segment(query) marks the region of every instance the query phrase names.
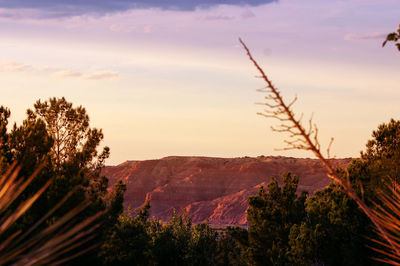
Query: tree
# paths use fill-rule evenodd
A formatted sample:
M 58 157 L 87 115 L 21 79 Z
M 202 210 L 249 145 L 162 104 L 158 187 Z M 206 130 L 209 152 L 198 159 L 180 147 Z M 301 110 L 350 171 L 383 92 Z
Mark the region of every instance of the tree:
M 241 266 L 248 265 L 248 260 L 247 251 L 249 246 L 248 239 L 248 230 L 238 227 L 227 227 L 224 231 L 220 233 L 218 237 L 217 246 L 216 265 L 226 265 Z
M 181 216 L 174 212 L 173 216 L 170 219 L 167 224 L 163 225 L 158 222 L 160 221 L 153 221 L 152 227 L 154 231 L 152 232 L 153 238 L 152 258 L 156 264 L 173 265 L 190 265 L 190 247 L 192 223 L 190 218 L 185 215 Z
M 84 107 L 80 106 L 74 108 L 71 103 L 67 102 L 63 96 L 62 98 L 51 98 L 47 101 L 42 102 L 39 99 L 34 105 L 34 110 L 27 109 L 28 120 L 36 120 L 39 118 L 45 121 L 48 133 L 53 137 L 54 144 L 51 150 L 51 156 L 58 170 L 61 170 L 62 167 L 66 167 L 65 163 L 77 163 L 81 167 L 89 167 L 92 169 L 103 166 L 102 164 L 109 155 L 109 148 L 105 147 L 100 155 L 98 155 L 97 148 L 104 136 L 101 129 L 89 128 L 89 118 Z
M 14 231 L 25 230 L 42 217 L 58 203 L 68 196 L 61 206 L 46 220 L 46 224 L 53 224 L 67 212 L 86 201 L 87 208 L 74 217 L 78 221 L 82 221 L 100 212 L 104 213 L 102 217 L 103 222 L 97 232 L 97 237 L 89 246 L 96 241 L 103 241 L 100 235 L 106 235 L 112 228 L 123 208 L 123 195 L 125 187 L 118 182 L 112 193 L 107 192 L 108 182 L 107 178 L 101 175 L 101 170 L 104 165 L 105 160 L 109 155 L 109 147 L 104 147 L 102 152 L 98 153 L 98 147 L 103 137 L 102 131 L 98 129 L 89 127 L 89 117 L 83 107 L 75 107 L 64 98 L 52 98 L 47 101 L 37 101 L 33 110 L 28 109 L 27 118 L 23 121 L 21 126 L 14 125 L 11 131 L 7 131 L 8 120 L 10 113 L 8 108 L 0 107 L 0 169 L 3 173 L 13 161 L 18 161 L 21 167 L 20 174 L 26 177 L 30 176 L 36 168 L 43 169 L 20 198 L 20 201 L 31 196 L 43 186 L 47 181 L 52 180 L 50 187 L 46 191 L 14 226 Z M 20 203 L 15 201 L 13 209 Z M 89 260 L 93 261 L 93 257 Z
M 48 197 L 58 199 L 76 188 L 78 194 L 74 197 L 77 202 L 87 197 L 101 209 L 106 196 L 108 181 L 105 177 L 100 175 L 100 171 L 109 155 L 109 147 L 104 147 L 100 155 L 97 150 L 100 143 L 104 136 L 101 130 L 95 128 L 91 128 L 89 124 L 89 117 L 82 106 L 74 107 L 64 98 L 51 98 L 47 101 L 43 102 L 39 100 L 34 104 L 34 110 L 27 109 L 27 118 L 23 124 L 29 124 L 40 123 L 45 125 L 46 132 L 52 138 L 53 142 L 47 154 L 50 158 L 47 166 L 54 172 L 55 180 L 51 190 L 52 194 Z M 21 134 L 23 137 L 27 134 Z M 35 145 L 39 146 L 40 142 Z
M 387 43 L 388 42 L 394 42 L 394 43 L 397 47 L 397 48 L 400 52 L 400 42 L 399 44 L 400 36 L 400 24 L 399 26 L 399 30 L 398 28 L 397 32 L 393 32 L 387 35 L 386 39 L 383 43 L 382 46 L 384 47 Z
M 111 232 L 107 237 L 101 247 L 100 256 L 104 265 L 149 265 L 150 261 L 151 247 L 151 238 L 149 231 L 150 223 L 147 221 L 148 217 L 148 209 L 151 207 L 148 201 L 143 207 L 136 212 L 136 216 L 132 217 L 129 212 L 125 212 L 120 215 L 114 229 Z
M 283 187 L 279 187 L 278 181 L 273 178 L 268 186 L 268 191 L 265 191 L 263 187 L 260 188 L 257 196 L 249 197 L 248 221 L 249 223 L 249 254 L 252 264 L 257 265 L 284 265 L 289 263 L 289 254 L 290 250 L 289 241 L 289 237 L 291 229 L 294 225 L 299 224 L 304 220 L 306 216 L 304 204 L 307 196 L 307 192 L 302 192 L 300 196 L 297 196 L 296 192 L 299 178 L 288 173 L 283 175 Z
M 0 106 L 0 169 L 2 173 L 8 169 L 11 158 L 9 158 L 10 153 L 9 148 L 7 144 L 8 140 L 7 128 L 8 124 L 8 117 L 9 119 L 11 113 L 9 109 L 3 106 Z
M 210 227 L 208 223 L 201 223 L 193 226 L 190 244 L 191 252 L 192 253 L 191 258 L 191 265 L 197 265 L 201 266 L 202 265 L 206 266 L 215 264 L 217 243 L 217 233 Z
M 114 228 L 105 240 L 101 248 L 100 256 L 105 265 L 201 265 L 216 265 L 217 243 L 217 233 L 206 223 L 195 225 L 193 226 L 190 218 L 185 214 L 179 215 L 175 212 L 168 222 L 164 223 L 154 218 L 151 220 L 148 219 L 149 215 L 150 202 L 146 202 L 143 207 L 135 211 L 135 216 L 131 216 L 129 211 L 121 214 Z
M 17 127 L 15 123 L 10 133 L 7 128 L 8 120 L 11 113 L 8 108 L 2 106 L 0 109 L 0 125 L 1 130 L 0 158 L 0 172 L 3 174 L 10 168 L 13 163 L 17 162 L 20 168 L 19 173 L 22 179 L 26 179 L 34 173 L 38 169 L 42 169 L 35 178 L 18 198 L 13 203 L 10 207 L 10 210 L 14 210 L 25 200 L 31 197 L 45 185 L 53 177 L 51 164 L 48 154 L 53 144 L 52 138 L 47 134 L 46 125 L 42 120 L 31 120 L 27 119 L 23 121 L 22 125 Z M 29 209 L 12 227 L 8 232 L 11 233 L 20 230 L 24 230 L 45 215 L 49 209 L 57 203 L 55 202 L 49 203 L 47 200 L 48 189 Z
M 153 219 L 150 223 L 150 232 L 152 239 L 151 258 L 151 264 L 158 265 L 190 265 L 194 266 L 201 265 L 216 265 L 217 243 L 217 233 L 210 227 L 208 223 L 198 224 L 193 226 L 191 220 L 186 214 L 180 215 L 175 211 L 173 215 L 166 224 L 161 222 L 161 221 Z
M 307 219 L 300 227 L 297 235 L 291 231 L 291 238 L 295 238 L 297 243 L 292 243 L 292 250 L 295 252 L 302 249 L 303 254 L 298 254 L 312 262 L 320 262 L 326 265 L 373 265 L 377 264 L 371 259 L 378 254 L 370 251 L 367 246 L 371 244 L 369 238 L 375 237 L 373 226 L 366 215 L 359 209 L 356 203 L 336 184 L 332 184 L 327 188 L 316 192 L 313 196 L 308 198 L 306 202 Z

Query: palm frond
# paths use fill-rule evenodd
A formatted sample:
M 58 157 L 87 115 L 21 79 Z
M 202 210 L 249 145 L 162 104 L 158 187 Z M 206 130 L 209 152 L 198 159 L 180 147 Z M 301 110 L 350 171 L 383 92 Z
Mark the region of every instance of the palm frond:
M 0 265 L 10 264 L 21 265 L 26 265 L 61 264 L 80 255 L 94 248 L 94 244 L 79 250 L 77 250 L 94 237 L 93 232 L 99 226 L 97 223 L 98 219 L 104 212 L 100 212 L 80 222 L 75 222 L 74 218 L 83 211 L 90 205 L 89 201 L 85 201 L 71 210 L 55 222 L 42 230 L 36 230 L 48 220 L 55 211 L 59 209 L 75 191 L 71 191 L 39 220 L 34 223 L 27 231 L 23 232 L 20 231 L 9 233 L 10 229 L 21 216 L 25 214 L 36 201 L 46 190 L 52 182 L 52 180 L 47 181 L 39 190 L 30 197 L 20 203 L 15 209 L 11 210 L 10 207 L 22 194 L 39 172 L 40 168 L 35 171 L 31 176 L 25 179 L 19 176 L 20 167 L 15 163 L 0 177 L 0 236 L 5 239 L 0 244 Z

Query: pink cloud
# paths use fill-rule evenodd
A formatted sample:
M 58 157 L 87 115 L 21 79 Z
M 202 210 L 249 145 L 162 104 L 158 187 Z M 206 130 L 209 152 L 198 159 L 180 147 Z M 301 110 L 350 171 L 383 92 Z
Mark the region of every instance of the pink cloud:
M 252 18 L 256 16 L 251 10 L 247 9 L 241 13 L 241 18 L 245 19 Z
M 109 28 L 110 30 L 116 32 L 123 32 L 128 33 L 132 32 L 136 30 L 136 26 L 132 25 L 118 24 L 113 24 L 109 26 Z
M 344 37 L 344 40 L 381 40 L 385 39 L 385 38 L 387 34 L 383 33 L 374 33 L 370 34 L 364 35 L 346 34 Z
M 146 25 L 143 30 L 145 33 L 151 33 L 153 31 L 153 27 L 150 25 Z
M 53 72 L 62 71 L 62 69 L 54 67 L 46 66 L 42 66 L 44 67 L 40 67 L 39 70 L 39 71 L 48 72 Z
M 95 80 L 110 79 L 114 79 L 119 77 L 119 73 L 114 71 L 99 71 L 101 72 L 96 72 L 85 76 L 86 79 Z
M 89 80 L 96 80 L 115 79 L 119 77 L 119 72 L 109 70 L 90 73 L 85 73 L 68 69 L 46 66 L 36 66 L 15 62 L 11 62 L 7 61 L 5 62 L 0 62 L 0 72 L 29 72 L 40 73 L 56 77 L 65 78 L 83 78 Z
M 66 78 L 72 78 L 81 77 L 82 75 L 82 73 L 69 70 L 61 70 L 63 71 L 58 71 L 53 74 L 56 76 Z
M 14 62 L 0 62 L 0 72 L 19 72 L 28 71 L 32 69 L 32 66 L 20 63 Z
M 204 16 L 204 20 L 211 20 L 209 21 L 214 20 L 232 20 L 235 18 L 231 16 L 217 15 L 209 15 L 205 17 Z

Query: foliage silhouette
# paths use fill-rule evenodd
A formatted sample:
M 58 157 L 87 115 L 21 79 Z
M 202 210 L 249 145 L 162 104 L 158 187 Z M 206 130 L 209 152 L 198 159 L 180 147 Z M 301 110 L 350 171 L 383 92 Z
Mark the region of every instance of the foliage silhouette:
M 119 184 L 109 193 L 107 189 L 109 180 L 100 174 L 105 161 L 109 154 L 109 148 L 105 147 L 101 153 L 97 151 L 103 136 L 102 131 L 95 128 L 91 128 L 89 124 L 89 117 L 82 106 L 75 107 L 64 98 L 52 98 L 47 101 L 37 101 L 33 110 L 28 109 L 26 118 L 20 126 L 14 125 L 9 132 L 7 128 L 10 111 L 4 107 L 0 107 L 0 173 L 5 173 L 15 160 L 20 164 L 19 176 L 31 176 L 34 170 L 41 166 L 41 170 L 24 191 L 10 206 L 10 210 L 15 210 L 21 202 L 32 196 L 51 180 L 48 188 L 12 227 L 8 234 L 19 231 L 26 231 L 42 217 L 46 217 L 45 221 L 38 226 L 37 231 L 43 230 L 47 227 L 57 223 L 63 216 L 84 202 L 86 207 L 75 214 L 74 220 L 83 222 L 101 212 L 101 223 L 93 236 L 96 236 L 81 249 L 103 242 L 103 237 L 107 235 L 113 227 L 123 209 L 123 194 L 125 189 L 123 184 Z M 96 260 L 97 248 L 85 256 L 87 260 L 92 262 Z M 54 209 L 59 201 L 64 202 L 61 206 L 57 207 L 50 217 L 46 216 L 47 211 Z M 85 265 L 85 261 L 81 258 L 79 262 Z
M 254 265 L 284 265 L 289 263 L 287 254 L 290 250 L 289 241 L 289 237 L 291 229 L 294 224 L 299 224 L 304 220 L 306 216 L 304 203 L 308 194 L 304 192 L 298 197 L 296 193 L 299 178 L 288 173 L 283 175 L 283 187 L 279 187 L 277 180 L 273 178 L 267 187 L 268 191 L 265 191 L 263 187 L 260 188 L 257 196 L 249 197 L 248 221 L 249 223 L 249 246 L 250 258 Z
M 387 43 L 388 42 L 394 42 L 395 45 L 400 52 L 400 42 L 399 44 L 400 36 L 400 23 L 397 32 L 393 32 L 387 35 L 386 39 L 385 40 L 382 45 L 384 47 Z

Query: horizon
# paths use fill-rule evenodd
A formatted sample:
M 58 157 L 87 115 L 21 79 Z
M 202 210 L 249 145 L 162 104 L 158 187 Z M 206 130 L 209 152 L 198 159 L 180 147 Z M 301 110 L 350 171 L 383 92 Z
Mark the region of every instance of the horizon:
M 72 2 L 63 1 L 4 1 L 0 2 L 0 49 L 0 81 L 3 85 L 3 105 L 11 109 L 11 121 L 20 124 L 25 117 L 26 109 L 31 108 L 36 100 L 63 96 L 75 106 L 83 105 L 91 118 L 91 126 L 103 129 L 105 138 L 102 144 L 111 147 L 111 157 L 106 161 L 106 165 L 117 165 L 127 160 L 143 160 L 172 156 L 194 156 L 228 158 L 250 156 L 314 157 L 307 151 L 276 151 L 284 146 L 285 135 L 272 132 L 268 127 L 278 124 L 274 119 L 265 119 L 255 114 L 263 109 L 254 103 L 262 101 L 264 95 L 255 91 L 265 85 L 254 77 L 257 73 L 238 41 L 239 36 L 243 39 L 274 84 L 279 88 L 287 101 L 298 94 L 295 111 L 307 117 L 313 113 L 315 121 L 319 128 L 321 144 L 326 148 L 331 136 L 335 138 L 331 153 L 338 158 L 357 158 L 378 125 L 398 118 L 398 109 L 400 77 L 397 72 L 400 63 L 398 51 L 390 44 L 381 48 L 386 35 L 396 30 L 399 24 L 397 11 L 400 7 L 400 2 L 394 0 L 302 1 L 286 0 L 274 1 L 268 0 L 246 1 L 218 1 L 216 6 L 205 0 L 199 6 L 192 1 L 166 1 L 161 4 L 157 1 L 120 1 L 119 5 L 103 0 L 94 5 L 89 1 Z
M 317 161 L 320 159 L 309 157 L 296 157 L 277 155 L 273 156 L 269 155 L 249 156 L 231 157 L 223 157 L 205 156 L 187 155 L 183 156 L 179 155 L 169 155 L 171 156 L 160 157 L 162 158 L 143 159 L 145 160 L 128 159 L 122 162 L 115 164 L 111 165 L 106 163 L 105 167 L 113 167 L 121 165 L 130 162 L 137 162 L 148 161 L 161 160 L 169 158 L 199 158 L 220 159 L 246 159 L 251 158 L 249 159 L 268 158 L 279 158 L 296 159 L 313 160 Z M 328 160 L 344 160 L 349 159 L 353 160 L 359 157 L 343 157 L 339 158 L 335 157 L 336 158 L 328 158 Z

